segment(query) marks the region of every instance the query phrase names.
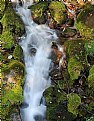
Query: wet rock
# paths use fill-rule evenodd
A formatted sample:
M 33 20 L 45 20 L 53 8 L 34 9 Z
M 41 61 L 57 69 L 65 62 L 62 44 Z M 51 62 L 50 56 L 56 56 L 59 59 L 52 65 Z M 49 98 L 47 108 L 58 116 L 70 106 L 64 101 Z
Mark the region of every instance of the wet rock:
M 11 117 L 11 119 L 14 121 L 22 121 L 21 118 L 19 110 L 17 108 L 12 112 Z
M 75 36 L 77 33 L 76 29 L 67 28 L 62 32 L 62 36 L 66 38 L 70 38 L 71 36 L 71 38 Z
M 0 24 L 0 34 L 2 34 L 3 28 L 1 21 Z
M 51 79 L 55 81 L 58 80 L 62 80 L 63 78 L 63 77 L 59 69 L 53 69 L 50 73 Z
M 40 115 L 38 115 L 34 117 L 35 121 L 44 121 L 44 117 Z

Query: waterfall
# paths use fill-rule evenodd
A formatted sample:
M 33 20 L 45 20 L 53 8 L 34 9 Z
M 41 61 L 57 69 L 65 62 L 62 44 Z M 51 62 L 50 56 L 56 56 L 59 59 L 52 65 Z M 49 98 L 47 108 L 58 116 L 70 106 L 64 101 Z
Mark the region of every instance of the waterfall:
M 31 11 L 27 7 L 33 4 L 33 1 L 31 0 L 23 0 L 23 6 L 20 6 L 18 2 L 17 3 L 16 11 L 21 17 L 24 23 L 26 32 L 24 36 L 21 37 L 20 46 L 22 47 L 24 56 L 25 66 L 26 71 L 24 89 L 24 100 L 23 104 L 27 105 L 26 106 L 22 106 L 21 110 L 22 120 L 25 121 L 44 121 L 45 113 L 46 111 L 45 100 L 43 96 L 43 92 L 51 85 L 51 81 L 49 75 L 49 68 L 51 63 L 51 59 L 49 59 L 50 54 L 51 50 L 51 41 L 53 41 L 57 39 L 57 36 L 54 30 L 50 29 L 47 25 L 38 25 L 32 20 Z M 32 54 L 32 50 L 36 51 L 34 52 L 36 53 Z

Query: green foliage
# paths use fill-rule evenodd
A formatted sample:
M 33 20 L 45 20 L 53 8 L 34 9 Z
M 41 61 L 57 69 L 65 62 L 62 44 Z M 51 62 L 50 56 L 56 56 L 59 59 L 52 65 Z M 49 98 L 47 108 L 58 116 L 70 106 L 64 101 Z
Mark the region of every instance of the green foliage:
M 75 115 L 79 114 L 78 113 L 77 107 L 78 109 L 78 107 L 81 103 L 81 98 L 75 93 L 70 93 L 68 96 L 68 111 L 74 114 Z
M 56 1 L 52 1 L 49 6 L 49 9 L 52 17 L 57 23 L 58 24 L 62 24 L 64 21 L 65 23 L 66 17 L 65 13 L 66 11 L 65 5 L 61 2 Z
M 83 69 L 83 67 L 81 63 L 74 58 L 71 57 L 68 62 L 68 71 L 70 75 L 71 80 L 79 79 L 78 78 L 78 77 L 80 74 L 80 73 Z
M 92 5 L 88 5 L 87 7 L 83 7 L 85 8 L 79 13 L 75 22 L 76 27 L 79 31 L 81 35 L 87 38 L 93 38 L 94 36 L 94 21 L 93 23 L 94 17 L 94 6 Z
M 22 56 L 22 52 L 23 52 L 21 47 L 19 46 L 21 45 L 16 45 L 15 50 L 14 48 L 13 55 L 14 59 L 19 60 L 20 60 Z
M 88 82 L 88 86 L 92 88 L 94 88 L 94 64 L 89 71 Z

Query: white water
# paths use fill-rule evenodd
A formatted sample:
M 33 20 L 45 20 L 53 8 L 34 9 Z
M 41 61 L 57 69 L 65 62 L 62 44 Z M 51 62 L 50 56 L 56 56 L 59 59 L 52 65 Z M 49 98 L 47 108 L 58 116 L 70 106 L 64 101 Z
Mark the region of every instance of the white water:
M 46 107 L 43 98 L 43 92 L 51 85 L 51 81 L 49 77 L 49 69 L 51 62 L 51 60 L 47 58 L 49 58 L 51 50 L 51 41 L 56 40 L 57 38 L 57 34 L 56 36 L 55 32 L 45 25 L 38 25 L 35 23 L 34 23 L 32 19 L 30 10 L 27 7 L 34 2 L 31 0 L 27 2 L 24 0 L 24 2 L 23 7 L 22 7 L 18 5 L 16 9 L 18 13 L 21 17 L 25 25 L 26 33 L 27 34 L 20 38 L 22 38 L 22 40 L 20 43 L 21 46 L 23 50 L 24 56 L 25 65 L 26 73 L 24 89 L 24 103 L 28 105 L 26 108 L 22 108 L 21 110 L 22 114 L 22 120 L 25 121 L 35 121 L 35 119 L 34 117 L 39 115 L 40 116 L 45 117 Z M 35 55 L 31 55 L 33 54 L 29 51 L 33 48 L 37 49 L 36 50 L 36 54 Z M 42 119 L 39 120 L 42 121 Z

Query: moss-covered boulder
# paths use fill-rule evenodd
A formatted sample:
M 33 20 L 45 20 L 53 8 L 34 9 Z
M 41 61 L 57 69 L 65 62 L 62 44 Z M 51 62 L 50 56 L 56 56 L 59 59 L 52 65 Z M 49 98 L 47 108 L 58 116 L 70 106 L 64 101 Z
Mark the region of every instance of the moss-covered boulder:
M 90 41 L 85 42 L 85 48 L 88 56 L 89 55 L 91 56 L 94 55 L 94 41 L 92 40 Z
M 74 58 L 70 58 L 68 62 L 68 71 L 70 75 L 71 80 L 79 79 L 78 78 L 79 75 L 80 77 L 80 73 L 83 69 L 83 67 L 81 63 Z
M 1 99 L 2 99 L 1 103 L 2 111 L 1 109 L 1 114 L 2 120 L 6 120 L 7 118 L 8 117 L 9 117 L 8 121 L 9 120 L 11 119 L 10 115 L 11 115 L 10 113 L 12 105 L 14 109 L 16 105 L 17 106 L 21 104 L 23 100 L 23 88 L 22 88 L 24 81 L 24 65 L 20 62 L 16 60 L 14 60 L 10 62 L 8 66 L 7 64 L 3 70 L 2 68 L 2 80 L 1 87 L 2 85 L 1 94 Z M 6 111 L 7 109 L 7 113 Z
M 65 46 L 66 50 L 67 58 L 68 59 L 72 57 L 73 57 L 78 61 L 82 63 L 82 65 L 87 65 L 87 59 L 86 52 L 84 47 L 85 43 L 85 40 L 79 39 L 75 39 L 77 40 L 70 40 L 65 42 Z
M 21 60 L 22 58 L 23 52 L 21 46 L 17 44 L 13 52 L 13 56 L 15 60 Z
M 1 34 L 0 38 L 2 41 L 2 47 L 8 49 L 13 47 L 14 45 L 14 37 L 13 37 L 11 32 L 9 31 L 11 30 L 5 30 L 4 32 L 3 30 L 2 36 Z
M 0 3 L 0 19 L 1 19 L 4 13 L 5 7 L 5 0 L 1 0 Z
M 68 70 L 70 77 L 71 80 L 74 80 L 78 78 L 79 75 L 80 77 L 80 72 L 83 71 L 84 71 L 87 66 L 87 56 L 84 46 L 85 40 L 78 39 L 76 40 L 70 40 L 65 42 L 66 53 L 67 55 L 68 66 Z
M 44 24 L 46 21 L 46 17 L 44 13 L 45 11 L 48 7 L 48 3 L 43 1 L 39 2 L 37 4 L 33 5 L 30 7 L 28 8 L 31 9 L 32 14 L 33 18 L 34 21 L 39 24 Z
M 24 33 L 24 25 L 19 15 L 17 14 L 16 13 L 14 9 L 13 10 L 11 2 L 9 2 L 4 12 L 4 14 L 1 20 L 1 21 L 3 28 L 2 35 L 0 35 L 0 38 L 3 43 L 3 48 L 4 48 L 8 49 L 13 47 L 14 43 L 14 42 L 18 36 L 19 37 L 22 36 Z
M 60 87 L 60 83 L 58 87 L 58 85 L 55 85 L 55 87 L 51 87 L 46 90 L 45 89 L 44 95 L 46 100 L 47 110 L 47 120 L 52 121 L 63 121 L 61 120 L 66 121 L 73 120 L 74 119 L 74 115 L 73 117 L 72 113 L 68 112 L 67 107 L 67 100 L 66 102 L 67 98 L 67 96 L 64 92 L 63 94 L 59 89 Z
M 79 95 L 75 93 L 70 93 L 68 96 L 68 111 L 74 114 L 75 115 L 79 114 L 78 113 L 77 107 L 78 109 L 78 107 L 81 103 L 81 99 Z
M 90 88 L 94 88 L 94 64 L 89 71 L 88 82 L 89 89 Z
M 21 85 L 22 85 L 21 79 L 18 75 L 18 78 L 16 74 L 15 76 L 17 77 L 13 77 L 15 79 L 15 83 L 11 82 L 12 83 L 9 82 L 9 78 L 8 77 L 8 82 L 6 83 L 5 84 L 3 79 L 2 85 L 1 98 L 2 102 L 1 100 L 1 106 L 2 110 L 1 108 L 1 114 L 2 120 L 6 120 L 8 115 L 9 119 L 10 118 L 9 113 L 11 110 L 11 106 L 15 107 L 16 106 L 21 104 L 23 100 L 23 90 Z M 10 80 L 11 81 L 12 78 Z
M 91 4 L 87 5 L 86 4 L 86 8 L 85 6 L 84 9 L 79 13 L 75 22 L 76 27 L 79 31 L 81 35 L 82 36 L 88 38 L 93 38 L 94 36 L 94 21 L 93 23 L 94 19 L 94 5 L 89 5 Z
M 9 30 L 10 30 L 10 31 L 12 34 L 13 35 L 19 36 L 18 37 L 23 35 L 24 33 L 24 25 L 19 15 L 17 14 L 16 13 L 11 4 L 12 3 L 9 3 L 5 12 L 4 11 L 4 15 L 1 21 L 1 22 L 3 26 L 4 31 Z
M 49 6 L 49 11 L 50 9 L 51 17 L 54 18 L 52 19 L 58 23 L 56 24 L 60 24 L 59 25 L 63 23 L 65 23 L 67 17 L 66 14 L 66 10 L 65 6 L 62 2 L 56 1 L 52 1 Z

